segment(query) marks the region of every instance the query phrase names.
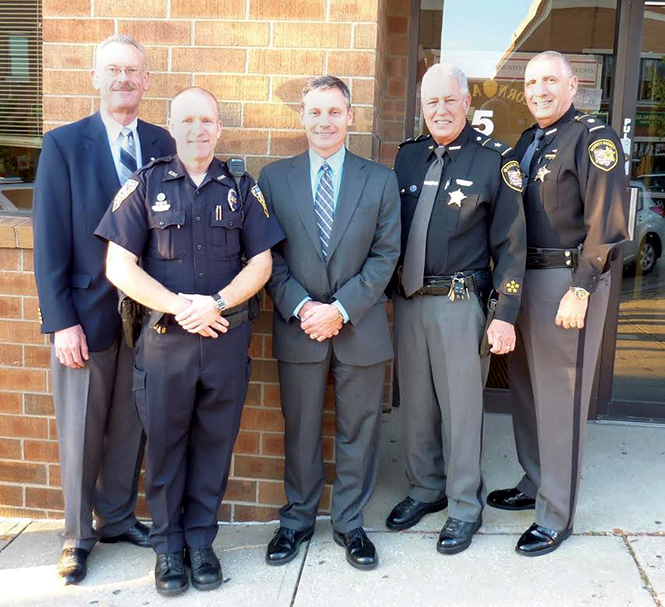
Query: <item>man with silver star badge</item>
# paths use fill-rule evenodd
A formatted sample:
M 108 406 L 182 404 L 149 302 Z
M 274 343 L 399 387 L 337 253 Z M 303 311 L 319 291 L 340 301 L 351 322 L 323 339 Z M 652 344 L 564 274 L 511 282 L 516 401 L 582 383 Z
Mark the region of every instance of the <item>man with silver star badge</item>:
M 610 292 L 609 259 L 613 248 L 627 237 L 623 205 L 627 186 L 622 149 L 615 131 L 595 118 L 576 111 L 573 102 L 578 83 L 566 58 L 557 52 L 548 51 L 532 57 L 525 71 L 525 98 L 537 124 L 524 132 L 516 146 L 523 174 L 528 251 L 521 310 L 516 324 L 517 346 L 508 359 L 509 381 L 513 399 L 513 419 L 518 458 L 526 474 L 516 487 L 491 492 L 487 504 L 505 510 L 535 509 L 535 523 L 520 537 L 515 550 L 526 557 L 550 553 L 571 535 L 578 491 L 588 409 Z
M 395 166 L 401 194 L 402 253 L 393 285 L 395 338 L 407 475 L 410 485 L 407 497 L 394 507 L 386 522 L 388 529 L 401 530 L 414 526 L 424 515 L 448 508 L 448 517 L 437 542 L 438 552 L 452 555 L 467 549 L 482 523 L 485 489 L 481 469 L 483 434 L 483 390 L 489 365 L 489 348 L 481 347 L 484 333 L 494 354 L 506 354 L 515 348 L 514 324 L 520 304 L 526 251 L 524 218 L 521 199 L 522 182 L 519 167 L 509 147 L 474 130 L 465 119 L 471 103 L 466 75 L 453 65 L 439 64 L 430 67 L 422 81 L 422 108 L 430 134 L 401 144 Z M 497 301 L 493 319 L 486 328 L 488 297 L 494 288 Z

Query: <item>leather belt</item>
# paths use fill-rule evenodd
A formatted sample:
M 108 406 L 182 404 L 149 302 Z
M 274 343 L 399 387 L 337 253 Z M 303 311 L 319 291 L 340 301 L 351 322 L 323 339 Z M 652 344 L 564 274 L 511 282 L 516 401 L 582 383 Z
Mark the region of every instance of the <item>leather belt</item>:
M 174 315 L 146 309 L 146 317 L 149 327 L 160 334 L 167 333 L 169 325 L 178 325 Z M 227 330 L 231 330 L 243 324 L 249 320 L 249 307 L 245 304 L 244 306 L 229 309 L 229 311 L 221 314 L 229 323 Z
M 569 249 L 558 249 L 527 247 L 526 269 L 542 269 L 565 268 L 577 269 L 581 248 Z
M 450 296 L 456 285 L 470 292 L 479 292 L 488 282 L 491 283 L 491 273 L 488 271 L 471 271 L 467 272 L 459 272 L 453 275 L 437 276 L 424 276 L 423 281 L 423 287 L 414 293 L 410 298 L 413 298 L 425 295 L 440 296 Z M 400 272 L 399 290 L 400 294 L 404 295 Z

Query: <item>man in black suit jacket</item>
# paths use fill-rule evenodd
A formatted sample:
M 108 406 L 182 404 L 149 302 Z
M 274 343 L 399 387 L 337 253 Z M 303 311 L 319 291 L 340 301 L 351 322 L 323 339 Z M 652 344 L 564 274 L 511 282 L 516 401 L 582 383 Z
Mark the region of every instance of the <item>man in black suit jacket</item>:
M 65 584 L 76 584 L 85 577 L 87 555 L 99 538 L 104 542 L 126 541 L 148 547 L 147 528 L 138 522 L 134 514 L 143 445 L 142 432 L 131 393 L 133 353 L 123 340 L 117 292 L 105 276 L 106 245 L 94 236 L 94 231 L 118 189 L 135 169 L 149 161 L 174 152 L 174 142 L 165 130 L 137 119 L 140 100 L 150 84 L 143 46 L 128 36 L 114 36 L 100 43 L 91 75 L 94 88 L 100 91 L 100 110 L 93 115 L 46 133 L 38 167 L 33 221 L 34 225 L 35 273 L 39 297 L 42 332 L 51 334 L 52 345 L 51 364 L 65 508 L 64 546 L 57 570 Z M 93 528 L 93 509 L 97 520 Z

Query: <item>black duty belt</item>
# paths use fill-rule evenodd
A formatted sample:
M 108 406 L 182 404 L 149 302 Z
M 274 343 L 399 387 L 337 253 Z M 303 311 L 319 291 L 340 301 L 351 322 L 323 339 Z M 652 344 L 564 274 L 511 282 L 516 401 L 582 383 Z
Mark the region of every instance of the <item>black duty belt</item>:
M 174 315 L 152 310 L 146 309 L 146 319 L 150 328 L 161 334 L 167 333 L 169 325 L 179 325 L 175 319 Z M 229 323 L 227 330 L 231 330 L 243 324 L 249 320 L 249 306 L 246 304 L 240 307 L 232 308 L 227 312 L 221 314 Z
M 527 247 L 526 269 L 542 269 L 567 268 L 576 269 L 581 251 L 581 247 L 573 249 L 561 249 L 543 248 Z
M 423 286 L 409 298 L 413 298 L 425 295 L 440 296 L 449 296 L 451 300 L 458 298 L 465 298 L 469 292 L 474 292 L 479 293 L 486 290 L 488 286 L 491 290 L 491 272 L 488 270 L 460 272 L 452 275 L 440 276 L 424 276 L 423 282 Z M 399 292 L 404 295 L 400 272 Z

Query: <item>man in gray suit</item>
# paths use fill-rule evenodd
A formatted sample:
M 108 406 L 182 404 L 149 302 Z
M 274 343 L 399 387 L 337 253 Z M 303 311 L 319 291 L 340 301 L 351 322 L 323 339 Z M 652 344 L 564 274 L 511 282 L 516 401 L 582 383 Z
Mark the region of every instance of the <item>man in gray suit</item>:
M 321 439 L 324 399 L 329 371 L 334 377 L 337 422 L 336 455 L 337 474 L 333 491 L 331 514 L 335 542 L 346 549 L 347 562 L 359 569 L 372 569 L 379 563 L 375 548 L 364 532 L 362 510 L 371 496 L 376 476 L 384 380 L 387 362 L 393 353 L 383 294 L 398 260 L 400 233 L 399 196 L 395 175 L 386 168 L 350 153 L 344 146 L 348 126 L 353 120 L 349 91 L 344 82 L 330 75 L 311 79 L 303 90 L 301 114 L 310 149 L 299 156 L 269 164 L 262 172 L 258 182 L 288 238 L 273 249 L 273 273 L 267 287 L 276 309 L 274 316 L 274 354 L 279 362 L 282 408 L 286 423 L 285 440 L 286 461 L 285 488 L 288 503 L 280 509 L 280 525 L 268 547 L 265 561 L 274 566 L 294 559 L 302 542 L 311 538 L 325 481 Z

